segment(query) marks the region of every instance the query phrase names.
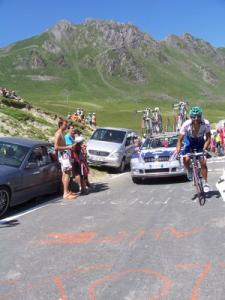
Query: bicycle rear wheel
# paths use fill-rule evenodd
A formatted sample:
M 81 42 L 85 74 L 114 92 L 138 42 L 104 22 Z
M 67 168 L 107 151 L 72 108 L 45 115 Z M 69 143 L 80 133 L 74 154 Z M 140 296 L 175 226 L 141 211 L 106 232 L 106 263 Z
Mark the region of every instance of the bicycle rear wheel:
M 194 166 L 193 171 L 193 177 L 194 183 L 197 191 L 198 201 L 199 199 L 199 203 L 202 207 L 204 205 L 206 201 L 206 197 L 203 187 L 202 181 L 200 177 L 199 176 L 198 171 Z

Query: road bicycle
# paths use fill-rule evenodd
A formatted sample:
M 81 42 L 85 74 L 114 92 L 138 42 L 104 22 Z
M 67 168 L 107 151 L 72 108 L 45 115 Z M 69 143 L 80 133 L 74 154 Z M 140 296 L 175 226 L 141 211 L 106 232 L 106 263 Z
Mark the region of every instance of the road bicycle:
M 176 117 L 176 123 L 175 128 L 176 126 L 176 131 L 179 131 L 182 125 L 187 119 L 187 107 L 188 103 L 184 102 L 180 102 L 176 104 L 173 104 L 173 109 L 175 110 L 173 111 L 178 110 L 178 113 Z
M 136 113 L 142 113 L 142 126 L 141 124 L 142 132 L 142 136 L 144 133 L 146 134 L 150 136 L 151 136 L 154 134 L 160 133 L 163 131 L 162 128 L 162 117 L 160 113 L 154 109 L 148 108 L 143 109 L 145 110 L 137 110 Z
M 190 165 L 192 169 L 193 179 L 193 183 L 196 189 L 199 202 L 199 203 L 202 207 L 205 203 L 206 201 L 206 194 L 204 191 L 202 179 L 200 162 L 200 158 L 205 157 L 208 155 L 204 152 L 192 152 L 194 153 L 189 153 L 185 155 L 180 155 L 179 158 L 184 157 L 190 157 L 191 159 L 191 163 Z

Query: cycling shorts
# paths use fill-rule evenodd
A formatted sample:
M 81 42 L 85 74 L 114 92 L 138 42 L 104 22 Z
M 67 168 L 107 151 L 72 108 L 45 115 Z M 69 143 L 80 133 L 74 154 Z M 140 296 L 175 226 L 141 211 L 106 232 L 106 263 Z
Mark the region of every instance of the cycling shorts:
M 182 151 L 182 155 L 186 155 L 186 154 L 194 152 L 194 151 L 199 152 L 203 152 L 204 144 L 205 143 L 204 138 L 194 138 L 186 136 L 185 135 L 184 142 L 184 147 Z

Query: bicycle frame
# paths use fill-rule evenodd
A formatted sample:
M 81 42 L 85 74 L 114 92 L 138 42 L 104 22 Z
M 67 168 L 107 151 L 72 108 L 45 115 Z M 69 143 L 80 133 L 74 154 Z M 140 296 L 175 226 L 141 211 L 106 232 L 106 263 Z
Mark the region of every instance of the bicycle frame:
M 197 195 L 199 200 L 199 204 L 202 206 L 204 205 L 206 201 L 206 196 L 203 187 L 201 172 L 201 169 L 199 159 L 200 156 L 206 156 L 206 154 L 202 152 L 198 153 L 194 152 L 195 153 L 189 153 L 181 157 L 190 157 L 191 159 L 191 164 L 193 172 L 193 181 L 195 188 L 196 186 Z

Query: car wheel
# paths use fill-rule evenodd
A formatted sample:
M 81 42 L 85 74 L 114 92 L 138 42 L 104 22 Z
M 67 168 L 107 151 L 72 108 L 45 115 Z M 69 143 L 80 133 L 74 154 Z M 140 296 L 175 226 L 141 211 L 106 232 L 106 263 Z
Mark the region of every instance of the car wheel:
M 0 187 L 0 217 L 4 215 L 8 209 L 9 208 L 10 198 L 10 194 L 9 190 L 5 187 Z
M 123 158 L 121 162 L 121 164 L 119 168 L 117 169 L 118 173 L 123 173 L 125 169 L 125 158 Z
M 132 179 L 133 183 L 138 184 L 142 183 L 141 182 L 141 179 L 140 178 L 132 177 Z

